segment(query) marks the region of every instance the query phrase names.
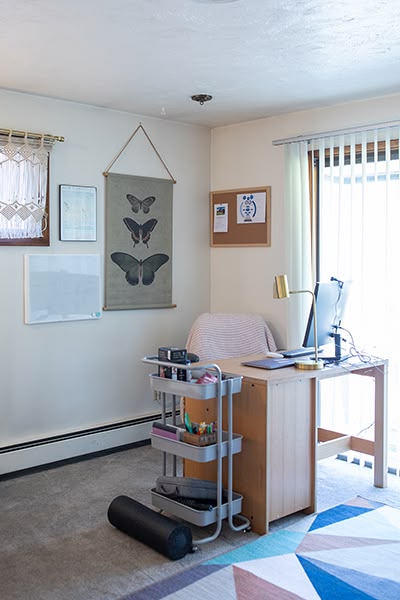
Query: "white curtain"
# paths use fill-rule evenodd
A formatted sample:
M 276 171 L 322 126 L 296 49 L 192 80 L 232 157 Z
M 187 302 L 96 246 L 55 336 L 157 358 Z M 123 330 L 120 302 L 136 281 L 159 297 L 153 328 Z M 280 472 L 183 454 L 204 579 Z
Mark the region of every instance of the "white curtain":
M 308 164 L 308 149 L 307 142 L 296 142 L 285 145 L 285 229 L 284 233 L 285 247 L 285 269 L 288 276 L 290 290 L 313 289 L 314 283 L 312 261 L 312 249 L 309 169 Z M 311 303 L 311 296 L 307 294 L 295 294 L 287 303 L 287 319 L 288 325 L 287 338 L 287 348 L 301 348 L 307 317 Z
M 312 145 L 312 150 L 319 153 L 320 227 L 320 280 L 327 281 L 331 276 L 352 281 L 348 308 L 341 324 L 349 331 L 342 333 L 350 342 L 353 338 L 356 349 L 364 353 L 366 357 L 376 355 L 389 358 L 389 464 L 400 465 L 400 408 L 399 398 L 400 332 L 398 258 L 400 254 L 400 168 L 398 147 L 399 131 L 397 127 L 317 140 Z M 350 384 L 352 388 L 335 392 L 330 411 L 334 429 L 341 432 L 345 426 L 348 432 L 366 437 L 373 436 L 373 407 L 369 401 L 373 391 L 360 388 L 368 382 L 357 379 Z M 328 410 L 328 404 L 323 401 L 321 407 Z
M 319 161 L 320 203 L 320 280 L 328 280 L 332 275 L 342 280 L 352 280 L 349 315 L 345 319 L 352 323 L 352 330 L 359 346 L 377 350 L 381 354 L 397 348 L 400 330 L 400 319 L 398 313 L 398 295 L 400 288 L 397 275 L 400 240 L 398 224 L 400 215 L 400 187 L 398 150 L 391 151 L 391 139 L 399 139 L 398 128 L 361 133 L 345 137 L 322 139 L 317 143 L 320 157 L 327 153 L 330 159 Z
M 39 142 L 28 140 L 27 135 L 23 140 L 14 139 L 11 134 L 6 138 L 0 139 L 0 238 L 11 239 L 37 238 L 43 236 L 43 217 L 46 217 L 45 210 L 46 204 L 48 159 L 49 149 L 44 146 L 43 139 Z

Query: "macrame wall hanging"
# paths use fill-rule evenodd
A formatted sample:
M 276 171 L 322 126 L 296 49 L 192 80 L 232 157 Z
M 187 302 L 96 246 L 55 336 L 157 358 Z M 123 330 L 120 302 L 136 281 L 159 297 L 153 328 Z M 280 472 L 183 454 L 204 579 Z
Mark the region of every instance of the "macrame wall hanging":
M 106 196 L 105 290 L 105 310 L 114 310 L 175 307 L 172 303 L 172 212 L 173 186 L 176 182 L 142 125 L 140 124 L 104 172 Z M 111 168 L 127 147 L 139 130 L 141 129 L 169 175 L 169 179 L 154 178 L 110 173 Z
M 44 136 L 38 141 L 28 140 L 28 133 L 22 140 L 13 138 L 12 129 L 7 137 L 0 139 L 0 238 L 7 239 L 14 239 L 37 238 L 42 237 L 43 233 L 47 226 L 46 202 L 49 147 L 44 145 Z

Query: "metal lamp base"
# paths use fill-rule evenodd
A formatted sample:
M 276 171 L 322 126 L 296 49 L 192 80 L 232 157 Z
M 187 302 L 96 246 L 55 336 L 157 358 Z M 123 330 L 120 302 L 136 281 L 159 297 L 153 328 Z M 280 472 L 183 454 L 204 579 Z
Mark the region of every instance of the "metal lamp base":
M 295 363 L 295 367 L 302 370 L 319 370 L 324 368 L 324 364 L 323 361 L 319 360 L 315 361 L 307 360 L 309 361 L 303 360 L 305 361 L 296 361 Z

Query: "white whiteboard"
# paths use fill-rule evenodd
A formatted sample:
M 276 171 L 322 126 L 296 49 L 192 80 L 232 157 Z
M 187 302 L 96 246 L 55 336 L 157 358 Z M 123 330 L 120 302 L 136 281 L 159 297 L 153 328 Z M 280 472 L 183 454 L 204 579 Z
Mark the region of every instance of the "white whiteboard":
M 81 255 L 67 255 L 33 254 L 24 256 L 25 294 L 25 323 L 29 324 L 90 319 L 100 319 L 101 313 L 100 255 L 85 254 Z

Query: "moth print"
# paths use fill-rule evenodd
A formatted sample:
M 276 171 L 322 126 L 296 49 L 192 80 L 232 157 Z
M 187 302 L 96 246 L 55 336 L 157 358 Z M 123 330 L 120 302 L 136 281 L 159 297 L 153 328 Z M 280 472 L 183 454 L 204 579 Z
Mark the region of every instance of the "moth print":
M 126 196 L 131 206 L 131 208 L 134 213 L 138 213 L 141 208 L 144 214 L 148 214 L 150 210 L 151 205 L 155 202 L 156 198 L 153 196 L 149 196 L 143 199 L 144 200 L 140 200 L 132 194 L 127 194 Z

